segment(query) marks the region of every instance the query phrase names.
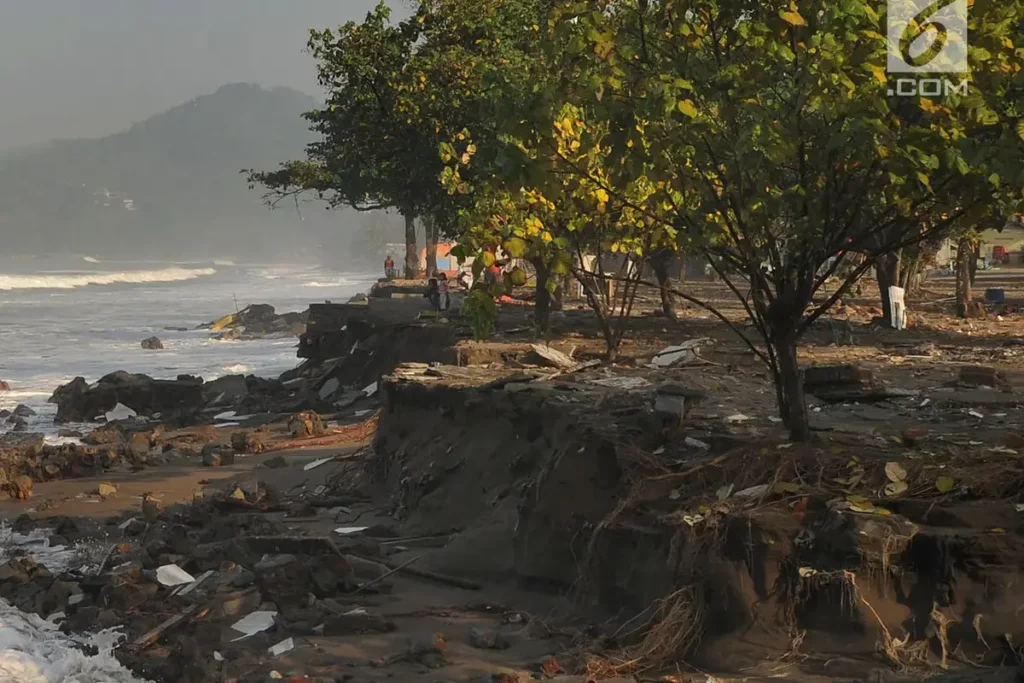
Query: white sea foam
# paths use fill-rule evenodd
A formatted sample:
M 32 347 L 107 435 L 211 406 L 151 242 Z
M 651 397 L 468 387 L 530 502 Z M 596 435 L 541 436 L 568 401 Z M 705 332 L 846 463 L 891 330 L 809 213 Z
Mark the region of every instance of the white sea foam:
M 313 281 L 304 283 L 304 287 L 317 288 L 323 288 L 344 287 L 351 284 L 351 281 L 346 279 L 342 279 L 337 281 Z
M 228 374 L 242 374 L 247 372 L 251 369 L 248 365 L 242 364 L 234 364 L 232 365 L 224 366 L 220 369 L 224 372 Z
M 70 275 L 18 275 L 0 274 L 0 291 L 32 289 L 72 289 L 94 285 L 108 285 L 121 283 L 136 284 L 183 281 L 216 274 L 216 270 L 209 268 L 197 269 L 167 268 L 158 270 L 113 272 L 109 273 L 82 273 Z
M 55 623 L 41 619 L 37 615 L 24 613 L 0 598 L 0 683 L 138 683 L 139 679 L 131 675 L 114 657 L 113 650 L 124 637 L 118 630 L 107 630 L 91 635 L 73 637 L 62 634 Z M 5 561 L 10 553 L 29 553 L 54 573 L 61 573 L 73 566 L 82 566 L 88 562 L 76 549 L 50 546 L 42 529 L 27 535 L 16 534 L 5 524 L 0 527 L 0 559 Z M 95 648 L 97 655 L 87 655 L 82 646 Z
M 113 650 L 124 636 L 116 631 L 104 631 L 87 637 L 73 638 L 60 633 L 56 624 L 44 620 L 33 614 L 22 613 L 0 598 L 0 681 L 23 683 L 133 683 L 140 681 L 123 667 L 113 655 Z M 98 653 L 89 656 L 81 649 L 82 645 L 95 647 Z
M 94 257 L 89 256 L 85 256 L 84 255 L 83 260 L 90 263 L 100 263 L 100 261 Z

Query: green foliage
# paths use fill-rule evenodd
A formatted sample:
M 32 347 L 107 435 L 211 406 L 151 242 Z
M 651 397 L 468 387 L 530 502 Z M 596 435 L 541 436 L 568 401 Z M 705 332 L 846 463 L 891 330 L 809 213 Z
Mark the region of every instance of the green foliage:
M 488 339 L 494 333 L 497 316 L 497 307 L 491 292 L 481 285 L 475 285 L 468 294 L 462 306 L 462 314 L 469 319 L 475 339 L 479 341 Z
M 682 249 L 704 254 L 746 307 L 763 344 L 748 343 L 772 370 L 786 423 L 807 422 L 798 382 L 782 382 L 796 371 L 795 344 L 810 325 L 832 305 L 842 290 L 819 296 L 823 286 L 856 253 L 864 257 L 847 275 L 850 282 L 887 254 L 960 231 L 1001 224 L 1006 216 L 1024 212 L 1024 102 L 1023 51 L 1013 43 L 1024 14 L 1024 0 L 975 0 L 970 6 L 969 90 L 929 97 L 889 95 L 885 9 L 873 0 L 783 0 L 755 3 L 742 0 L 421 0 L 412 19 L 392 27 L 382 6 L 362 24 L 315 34 L 310 46 L 321 65 L 321 81 L 331 95 L 327 109 L 309 116 L 325 143 L 310 148 L 308 165 L 285 166 L 282 177 L 263 177 L 279 189 L 288 182 L 357 204 L 368 197 L 391 206 L 399 202 L 436 215 L 460 240 L 459 254 L 477 256 L 475 272 L 494 261 L 496 252 L 541 263 L 555 275 L 571 272 L 586 282 L 610 346 L 606 307 L 597 303 L 593 278 L 580 267 L 583 255 L 612 253 L 640 265 L 653 254 Z M 922 31 L 929 20 L 925 12 L 914 24 Z

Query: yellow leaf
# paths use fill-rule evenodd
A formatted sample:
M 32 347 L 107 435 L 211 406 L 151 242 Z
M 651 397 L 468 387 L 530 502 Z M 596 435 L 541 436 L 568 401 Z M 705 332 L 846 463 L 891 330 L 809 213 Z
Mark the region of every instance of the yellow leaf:
M 885 470 L 886 475 L 890 482 L 903 482 L 907 477 L 907 473 L 904 467 L 898 463 L 893 461 L 891 461 L 886 463 Z
M 678 103 L 678 108 L 681 113 L 692 118 L 696 116 L 697 112 L 696 108 L 694 104 L 691 100 L 683 100 Z
M 886 485 L 884 490 L 886 496 L 894 496 L 904 492 L 909 488 L 905 481 L 895 481 Z
M 780 15 L 782 19 L 792 26 L 802 26 L 806 24 L 806 22 L 800 13 L 794 10 L 795 11 L 781 12 Z
M 955 485 L 955 481 L 949 477 L 939 477 L 935 482 L 936 489 L 941 492 L 944 493 L 951 491 Z
M 989 532 L 992 533 L 1001 534 L 1006 533 L 1006 529 L 997 527 L 989 529 Z
M 609 200 L 609 195 L 607 191 L 601 188 L 594 192 L 594 196 L 597 201 L 602 204 L 606 204 Z
M 931 100 L 927 98 L 922 97 L 920 100 L 920 106 L 922 110 L 928 113 L 934 113 L 940 110 L 940 107 Z
M 871 512 L 874 508 L 873 503 L 863 496 L 857 495 L 848 495 L 847 500 L 851 506 L 851 510 L 858 512 Z
M 881 66 L 873 65 L 868 65 L 867 69 L 868 68 L 875 78 L 877 80 L 883 84 L 887 83 L 887 78 L 885 68 Z

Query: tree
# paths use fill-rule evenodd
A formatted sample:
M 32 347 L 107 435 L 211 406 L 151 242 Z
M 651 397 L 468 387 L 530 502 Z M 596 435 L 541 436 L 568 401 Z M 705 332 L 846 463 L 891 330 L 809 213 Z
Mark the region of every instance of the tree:
M 552 170 L 546 176 L 559 190 L 542 189 L 561 201 L 598 197 L 615 218 L 608 223 L 621 234 L 608 247 L 643 255 L 667 242 L 691 240 L 747 310 L 761 341 L 749 346 L 767 365 L 774 380 L 781 416 L 796 441 L 809 438 L 809 426 L 796 350 L 802 336 L 864 272 L 903 249 L 938 238 L 965 224 L 982 225 L 1000 220 L 1020 205 L 1022 112 L 1020 54 L 1011 41 L 1022 4 L 977 0 L 972 9 L 971 90 L 938 98 L 888 96 L 884 18 L 865 0 L 753 3 L 737 0 L 600 2 L 596 13 L 575 2 L 560 3 L 549 22 L 563 73 L 577 85 L 563 90 L 574 107 L 550 110 L 553 133 L 541 131 L 520 148 Z M 855 253 L 861 260 L 834 292 L 825 285 Z M 585 222 L 598 214 L 576 210 Z
M 462 214 L 473 227 L 464 234 L 463 245 L 480 255 L 496 243 L 512 255 L 525 257 L 546 264 L 545 276 L 572 273 L 581 284 L 606 342 L 606 359 L 615 361 L 627 328 L 634 301 L 649 255 L 678 245 L 674 229 L 654 226 L 654 221 L 638 210 L 656 191 L 644 178 L 629 181 L 614 201 L 603 186 L 612 180 L 605 167 L 609 150 L 599 143 L 608 133 L 607 123 L 589 121 L 581 108 L 567 103 L 560 109 L 553 124 L 524 126 L 504 136 L 509 148 L 506 157 L 516 153 L 522 167 L 509 177 L 496 173 L 479 174 L 477 183 L 469 183 L 462 174 L 470 168 L 477 148 L 465 131 L 458 145 L 442 145 L 442 159 L 450 165 L 441 178 L 449 189 L 472 198 L 473 209 Z M 606 261 L 616 260 L 613 273 L 606 270 Z M 556 279 L 549 279 L 547 288 L 553 291 Z M 523 182 L 518 191 L 510 189 Z
M 669 248 L 663 248 L 654 252 L 650 257 L 649 261 L 658 283 L 663 316 L 671 320 L 676 320 L 675 299 L 669 280 L 669 271 L 675 252 Z
M 956 311 L 958 317 L 966 319 L 969 315 L 972 298 L 972 286 L 971 263 L 975 250 L 976 240 L 969 234 L 963 234 L 958 241 L 955 264 L 956 300 Z
M 546 110 L 550 90 L 544 86 L 553 79 L 543 53 L 542 30 L 553 0 L 428 0 L 421 2 L 415 20 L 423 29 L 415 65 L 420 71 L 420 79 L 431 93 L 430 102 L 443 99 L 445 105 L 431 107 L 430 122 L 439 137 L 438 144 L 445 167 L 466 157 L 457 177 L 448 169 L 440 181 L 450 191 L 439 220 L 440 232 L 463 242 L 455 254 L 465 257 L 490 253 L 501 245 L 510 256 L 528 259 L 536 272 L 535 324 L 541 335 L 549 329 L 549 312 L 557 289 L 553 258 L 555 250 L 545 244 L 508 243 L 499 231 L 512 223 L 502 213 L 519 198 L 519 188 L 530 185 L 528 158 L 506 137 L 512 129 L 533 119 L 535 111 Z M 453 157 L 455 144 L 461 148 L 458 157 Z M 471 195 L 470 186 L 479 189 Z
M 307 159 L 285 162 L 275 171 L 249 172 L 250 183 L 266 186 L 268 203 L 274 206 L 284 199 L 311 192 L 331 206 L 347 205 L 361 211 L 394 208 L 404 217 L 406 249 L 405 262 L 406 277 L 414 277 L 418 271 L 415 218 L 444 196 L 435 180 L 440 166 L 430 162 L 437 157 L 434 134 L 423 129 L 416 99 L 422 88 L 408 69 L 420 31 L 417 22 L 407 21 L 392 25 L 388 8 L 382 1 L 361 24 L 350 22 L 336 30 L 311 30 L 308 48 L 318 64 L 318 81 L 327 94 L 325 108 L 311 111 L 305 115 L 320 139 L 307 147 Z

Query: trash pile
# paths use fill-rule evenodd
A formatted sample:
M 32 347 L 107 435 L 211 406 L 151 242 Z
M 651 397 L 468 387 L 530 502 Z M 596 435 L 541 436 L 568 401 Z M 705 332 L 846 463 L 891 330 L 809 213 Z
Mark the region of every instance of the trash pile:
M 279 509 L 276 494 L 264 484 L 252 485 L 242 482 L 217 495 L 165 509 L 145 499 L 140 509 L 96 523 L 70 518 L 47 521 L 47 531 L 25 515 L 14 525 L 18 534 L 104 549 L 93 554 L 95 561 L 62 562 L 56 570 L 46 567 L 44 554 L 16 547 L 0 559 L 0 597 L 15 607 L 58 626 L 68 636 L 119 628 L 123 638 L 113 651 L 119 661 L 140 678 L 161 681 L 264 680 L 272 670 L 285 668 L 278 657 L 296 647 L 301 637 L 390 632 L 395 624 L 365 608 L 367 596 L 391 589 L 386 577 L 395 574 L 376 540 L 369 536 L 299 537 L 256 511 Z M 315 505 L 317 501 L 292 502 L 292 506 Z

